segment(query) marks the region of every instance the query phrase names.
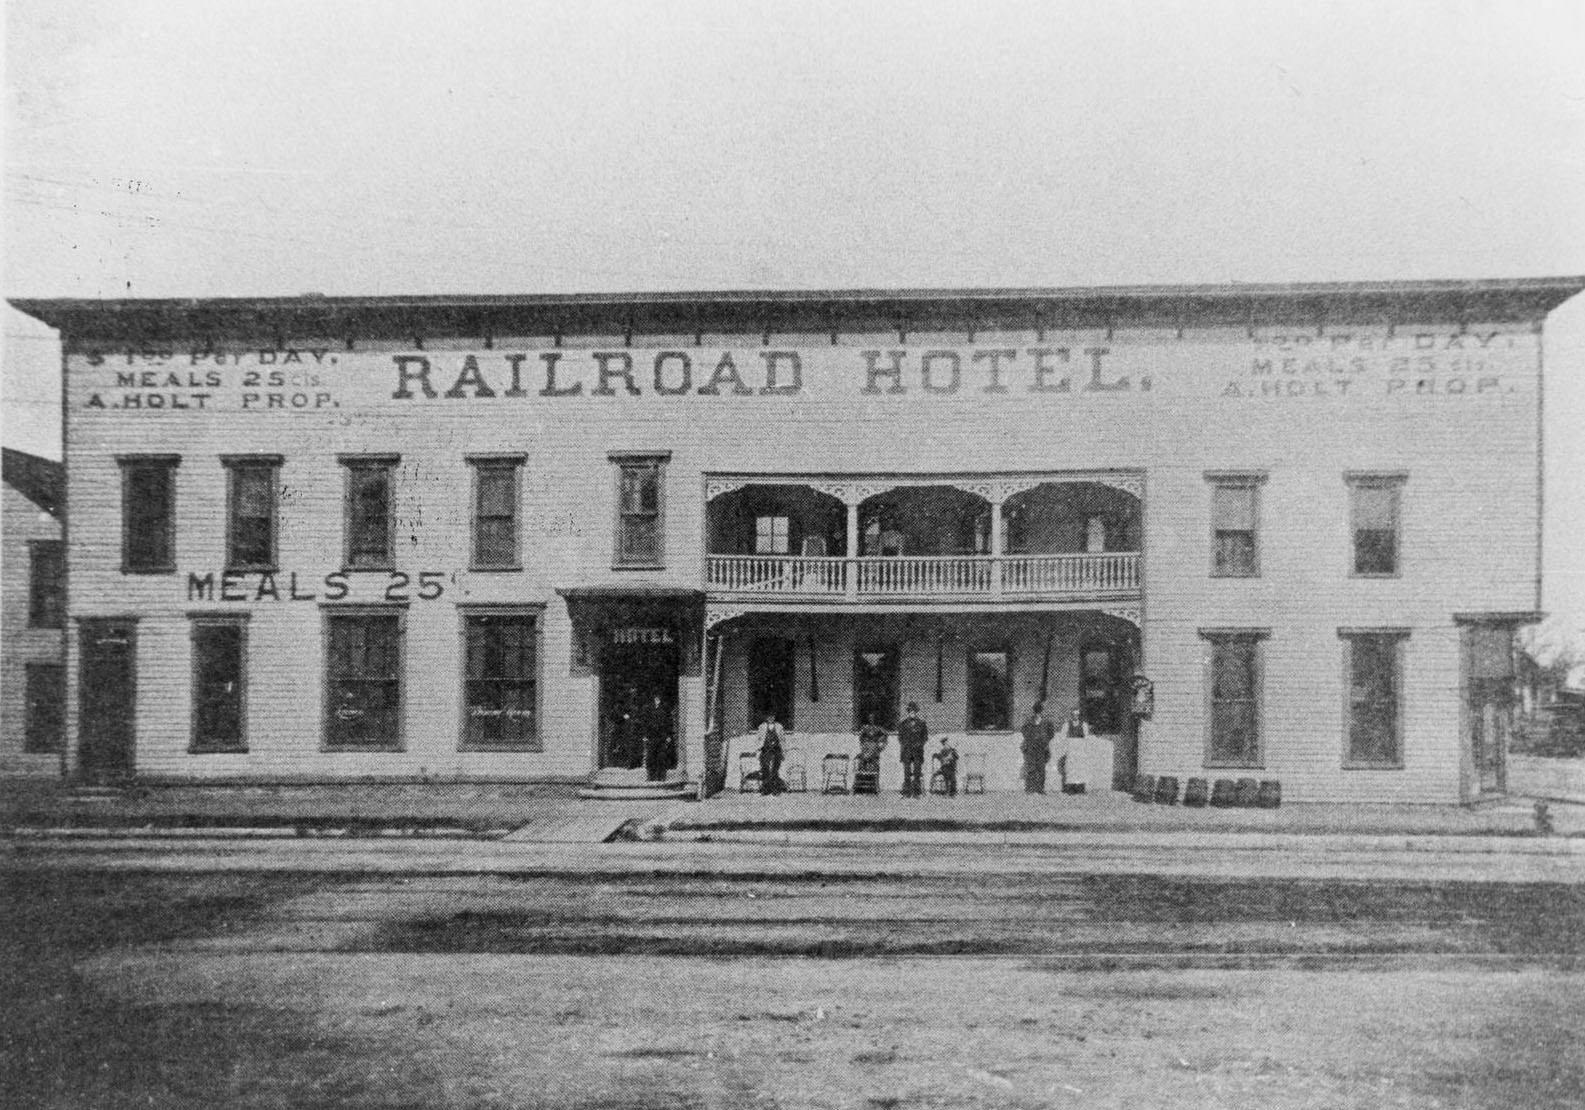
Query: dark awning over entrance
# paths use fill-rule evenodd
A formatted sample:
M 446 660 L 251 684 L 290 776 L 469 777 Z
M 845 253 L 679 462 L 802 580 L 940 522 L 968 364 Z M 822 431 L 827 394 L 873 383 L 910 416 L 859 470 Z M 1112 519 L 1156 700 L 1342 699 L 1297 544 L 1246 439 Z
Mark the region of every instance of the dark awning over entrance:
M 598 668 L 602 645 L 619 630 L 653 624 L 669 628 L 682 646 L 681 661 L 684 675 L 699 674 L 699 640 L 704 618 L 705 593 L 697 589 L 646 584 L 581 586 L 558 588 L 557 592 L 565 599 L 573 626 L 573 668 L 576 673 L 587 673 Z

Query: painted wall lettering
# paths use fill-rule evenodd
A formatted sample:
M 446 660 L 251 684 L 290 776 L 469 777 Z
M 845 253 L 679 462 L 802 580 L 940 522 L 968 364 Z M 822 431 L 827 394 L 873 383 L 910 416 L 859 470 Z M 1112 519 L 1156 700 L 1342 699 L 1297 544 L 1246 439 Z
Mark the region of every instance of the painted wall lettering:
M 222 602 L 241 603 L 271 601 L 335 601 L 345 599 L 352 591 L 352 583 L 347 572 L 335 571 L 318 578 L 297 572 L 188 572 L 185 598 L 189 602 Z M 410 600 L 433 601 L 445 595 L 447 581 L 455 581 L 455 572 L 427 570 L 414 575 L 400 571 L 387 571 L 372 600 L 403 602 Z

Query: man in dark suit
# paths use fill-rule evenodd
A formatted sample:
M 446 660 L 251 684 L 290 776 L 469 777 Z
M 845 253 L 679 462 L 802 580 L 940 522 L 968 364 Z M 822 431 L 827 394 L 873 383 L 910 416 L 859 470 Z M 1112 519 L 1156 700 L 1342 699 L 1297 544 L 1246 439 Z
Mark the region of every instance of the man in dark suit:
M 1050 758 L 1052 741 L 1056 731 L 1055 724 L 1043 715 L 1043 702 L 1036 702 L 1030 715 L 1021 726 L 1025 792 L 1030 793 L 1044 793 L 1048 762 Z
M 909 702 L 906 707 L 906 715 L 897 728 L 901 760 L 904 774 L 903 795 L 909 797 L 918 797 L 922 795 L 922 773 L 926 746 L 928 742 L 928 726 L 919 716 L 917 703 Z

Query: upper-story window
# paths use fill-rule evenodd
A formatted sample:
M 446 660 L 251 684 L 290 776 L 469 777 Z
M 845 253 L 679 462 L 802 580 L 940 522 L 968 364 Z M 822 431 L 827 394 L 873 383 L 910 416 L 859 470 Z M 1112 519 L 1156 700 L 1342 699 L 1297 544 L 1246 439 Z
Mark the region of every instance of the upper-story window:
M 175 472 L 180 462 L 179 456 L 165 455 L 119 456 L 122 478 L 123 539 L 122 546 L 122 568 L 124 573 L 174 573 Z
M 1405 476 L 1388 474 L 1349 474 L 1351 532 L 1352 538 L 1352 573 L 1357 576 L 1395 576 L 1400 573 L 1401 493 Z
M 1263 475 L 1256 473 L 1218 473 L 1206 475 L 1212 486 L 1212 575 L 1222 577 L 1253 577 L 1259 575 L 1259 493 Z
M 233 570 L 274 570 L 277 564 L 276 532 L 278 474 L 282 459 L 280 455 L 221 456 L 228 475 L 227 544 L 226 566 Z
M 619 469 L 615 558 L 616 566 L 657 568 L 664 564 L 664 534 L 663 523 L 665 466 L 669 458 L 668 454 L 614 454 L 610 457 Z
M 38 628 L 60 628 L 64 626 L 65 603 L 65 581 L 64 544 L 58 540 L 32 541 L 29 546 L 30 565 L 29 590 L 29 625 Z
M 474 569 L 499 570 L 519 569 L 521 565 L 518 506 L 520 485 L 519 476 L 524 457 L 520 455 L 469 456 L 473 472 L 473 534 L 472 565 Z
M 790 550 L 790 518 L 782 515 L 762 515 L 755 518 L 755 554 L 787 554 Z
M 345 550 L 346 566 L 350 569 L 390 569 L 393 564 L 393 519 L 392 514 L 393 472 L 400 459 L 398 455 L 343 455 L 339 460 L 347 471 L 346 492 Z

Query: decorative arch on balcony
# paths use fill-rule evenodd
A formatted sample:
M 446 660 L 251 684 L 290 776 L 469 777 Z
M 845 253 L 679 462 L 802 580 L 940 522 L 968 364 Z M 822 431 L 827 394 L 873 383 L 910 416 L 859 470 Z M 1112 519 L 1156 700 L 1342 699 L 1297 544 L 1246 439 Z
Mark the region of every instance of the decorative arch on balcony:
M 707 551 L 713 555 L 841 555 L 845 553 L 848 516 L 842 495 L 816 483 L 760 481 L 721 482 L 718 487 L 713 478 L 707 488 Z
M 1005 531 L 1004 551 L 1010 555 L 1053 554 L 1092 554 L 1140 551 L 1141 503 L 1139 496 L 1115 483 L 1086 478 L 1082 480 L 1048 480 L 1035 483 L 1010 494 L 1001 505 Z
M 955 556 L 986 555 L 991 551 L 992 501 L 988 494 L 965 487 L 974 483 L 950 483 L 874 485 L 859 488 L 868 494 L 858 504 L 860 551 L 861 556 Z

